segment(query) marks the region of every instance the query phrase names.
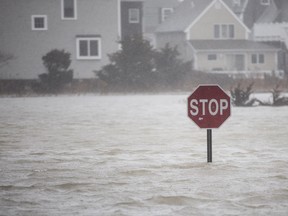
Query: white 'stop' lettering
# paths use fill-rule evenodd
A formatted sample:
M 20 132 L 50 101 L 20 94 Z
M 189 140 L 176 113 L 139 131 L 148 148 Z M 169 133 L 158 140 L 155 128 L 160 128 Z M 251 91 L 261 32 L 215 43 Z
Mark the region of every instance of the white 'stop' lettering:
M 190 108 L 189 111 L 192 116 L 203 115 L 210 114 L 208 115 L 216 116 L 217 114 L 222 115 L 224 114 L 224 111 L 228 109 L 229 105 L 229 103 L 227 99 L 220 99 L 219 103 L 216 99 L 207 100 L 209 99 L 201 99 L 198 101 L 197 99 L 193 99 L 190 101 L 189 108 Z M 201 105 L 202 109 L 199 109 L 199 105 Z

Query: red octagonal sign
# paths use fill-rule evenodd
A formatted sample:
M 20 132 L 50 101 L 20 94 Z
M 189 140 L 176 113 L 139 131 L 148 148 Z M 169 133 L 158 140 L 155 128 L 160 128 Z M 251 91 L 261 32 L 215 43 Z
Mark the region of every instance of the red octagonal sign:
M 205 128 L 209 129 L 216 128 L 220 127 L 225 120 L 230 116 L 230 97 L 217 85 L 199 85 L 195 91 L 188 97 L 188 116 L 201 128 Z

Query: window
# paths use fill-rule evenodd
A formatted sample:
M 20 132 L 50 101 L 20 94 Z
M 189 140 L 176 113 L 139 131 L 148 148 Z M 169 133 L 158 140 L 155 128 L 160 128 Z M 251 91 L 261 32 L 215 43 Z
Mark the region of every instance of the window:
M 270 0 L 261 0 L 261 4 L 264 5 L 270 5 Z
M 234 25 L 232 24 L 217 24 L 215 25 L 214 26 L 214 38 L 219 39 L 230 39 L 235 37 L 234 30 Z
M 234 38 L 235 34 L 234 36 L 234 25 L 230 25 L 228 26 L 229 30 L 228 29 L 229 33 L 229 38 Z
M 220 25 L 214 25 L 214 38 L 218 38 L 216 39 L 220 38 Z
M 264 64 L 265 62 L 265 58 L 264 54 L 252 54 L 251 57 L 251 63 L 254 64 Z
M 130 8 L 129 11 L 129 23 L 139 23 L 140 21 L 140 10 L 137 8 Z
M 234 0 L 233 3 L 234 1 L 234 6 L 241 6 L 241 0 Z
M 77 59 L 84 60 L 89 60 L 89 59 L 93 60 L 97 59 L 101 59 L 101 38 L 98 36 L 81 36 L 76 39 L 77 53 Z
M 77 19 L 77 0 L 62 0 L 62 19 L 70 20 Z
M 47 24 L 47 16 L 45 15 L 33 15 L 31 16 L 32 30 L 46 30 L 48 29 Z
M 161 22 L 164 22 L 173 12 L 173 8 L 162 8 L 161 11 Z
M 217 60 L 217 54 L 208 54 L 207 59 L 210 61 Z

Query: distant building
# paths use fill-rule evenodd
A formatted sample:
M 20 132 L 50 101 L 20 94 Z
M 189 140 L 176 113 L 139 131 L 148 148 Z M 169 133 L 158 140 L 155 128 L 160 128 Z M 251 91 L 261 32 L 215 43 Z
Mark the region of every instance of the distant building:
M 86 79 L 95 78 L 94 70 L 98 70 L 103 66 L 109 62 L 108 55 L 117 51 L 120 47 L 118 42 L 123 36 L 131 34 L 142 34 L 142 2 L 137 0 L 133 1 L 129 0 L 125 1 L 117 0 L 15 0 L 0 0 L 0 52 L 13 55 L 13 59 L 7 64 L 1 66 L 0 71 L 0 79 L 38 79 L 38 75 L 46 72 L 41 57 L 53 49 L 63 49 L 71 53 L 71 67 L 74 71 L 74 78 L 79 79 Z
M 0 0 L 0 53 L 14 56 L 8 63 L 0 65 L 0 79 L 38 79 L 38 75 L 46 72 L 41 57 L 53 49 L 63 49 L 71 54 L 71 67 L 74 71 L 74 79 L 88 79 L 95 78 L 94 71 L 109 63 L 108 55 L 122 49 L 118 42 L 127 36 L 136 35 L 141 35 L 157 48 L 162 48 L 167 42 L 172 46 L 177 46 L 184 60 L 193 60 L 195 69 L 216 73 L 228 73 L 234 76 L 261 76 L 265 74 L 280 73 L 287 68 L 288 20 L 288 1 L 284 0 Z
M 270 0 L 269 3 L 261 16 L 255 21 L 253 28 L 253 39 L 256 41 L 264 42 L 268 44 L 271 44 L 278 47 L 281 51 L 279 53 L 278 58 L 279 68 L 284 71 L 288 76 L 288 49 L 287 51 L 288 43 L 288 0 Z
M 194 61 L 194 69 L 210 73 L 227 74 L 234 77 L 257 77 L 262 78 L 266 74 L 277 74 L 284 75 L 278 65 L 278 53 L 280 49 L 274 46 L 253 41 L 251 31 L 242 20 L 244 19 L 245 7 L 248 2 L 240 1 L 239 4 L 241 16 L 237 16 L 235 12 L 222 0 L 185 0 L 177 9 L 171 18 L 158 27 L 156 31 L 156 43 L 158 48 L 163 47 L 167 42 L 173 46 L 177 46 L 184 59 Z

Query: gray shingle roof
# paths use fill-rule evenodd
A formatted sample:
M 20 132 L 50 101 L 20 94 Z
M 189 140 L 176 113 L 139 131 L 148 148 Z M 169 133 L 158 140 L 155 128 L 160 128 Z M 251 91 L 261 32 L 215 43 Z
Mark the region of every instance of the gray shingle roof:
M 275 51 L 279 49 L 275 47 L 274 46 L 263 43 L 247 40 L 189 40 L 190 43 L 196 51 L 220 51 L 218 50 L 226 51 L 238 51 L 265 51 Z
M 271 1 L 270 5 L 268 6 L 267 7 L 262 14 L 258 19 L 256 22 L 257 23 L 270 23 L 274 22 L 277 17 L 278 17 L 280 12 L 277 7 L 275 3 L 273 2 L 275 1 Z
M 173 15 L 159 26 L 156 30 L 156 32 L 168 32 L 179 31 L 183 32 L 203 11 L 213 0 L 184 0 L 175 11 Z

